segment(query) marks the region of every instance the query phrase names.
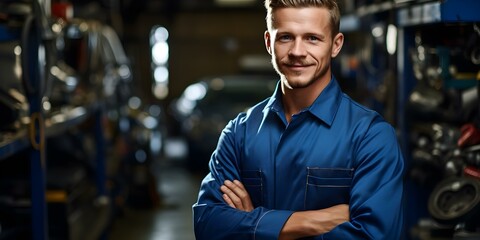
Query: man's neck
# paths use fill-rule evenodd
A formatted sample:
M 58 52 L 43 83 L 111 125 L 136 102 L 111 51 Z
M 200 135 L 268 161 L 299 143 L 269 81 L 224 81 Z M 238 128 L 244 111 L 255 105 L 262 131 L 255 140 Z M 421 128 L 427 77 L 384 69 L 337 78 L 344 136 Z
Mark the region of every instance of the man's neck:
M 317 82 L 309 86 L 302 88 L 296 88 L 290 89 L 282 85 L 282 98 L 283 106 L 286 118 L 289 123 L 293 115 L 298 113 L 307 108 L 311 106 L 328 84 L 332 79 L 325 79 L 327 80 Z

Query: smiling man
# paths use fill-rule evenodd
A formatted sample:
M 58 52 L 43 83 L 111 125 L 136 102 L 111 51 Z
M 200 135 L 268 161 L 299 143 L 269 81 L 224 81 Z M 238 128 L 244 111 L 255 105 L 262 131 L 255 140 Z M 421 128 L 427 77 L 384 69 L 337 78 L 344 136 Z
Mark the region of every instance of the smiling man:
M 340 13 L 335 0 L 268 0 L 264 3 L 267 10 L 267 30 L 264 35 L 266 48 L 272 57 L 272 63 L 280 78 L 279 84 L 271 97 L 240 114 L 225 127 L 209 163 L 210 173 L 203 179 L 197 203 L 193 206 L 195 233 L 197 239 L 300 239 L 400 239 L 403 231 L 403 182 L 404 162 L 393 127 L 377 113 L 355 102 L 342 92 L 331 70 L 331 60 L 339 54 L 345 37 L 339 31 Z

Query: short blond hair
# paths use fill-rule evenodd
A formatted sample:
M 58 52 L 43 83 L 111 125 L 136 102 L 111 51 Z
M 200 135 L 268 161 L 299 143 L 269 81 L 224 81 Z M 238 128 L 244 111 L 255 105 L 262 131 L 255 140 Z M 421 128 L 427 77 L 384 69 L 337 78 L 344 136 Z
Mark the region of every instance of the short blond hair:
M 329 11 L 330 15 L 332 34 L 332 38 L 338 34 L 340 30 L 340 11 L 336 0 L 265 0 L 265 7 L 267 11 L 266 20 L 268 29 L 271 30 L 273 26 L 274 21 L 272 12 L 276 9 L 281 8 L 291 8 L 318 7 L 325 8 Z

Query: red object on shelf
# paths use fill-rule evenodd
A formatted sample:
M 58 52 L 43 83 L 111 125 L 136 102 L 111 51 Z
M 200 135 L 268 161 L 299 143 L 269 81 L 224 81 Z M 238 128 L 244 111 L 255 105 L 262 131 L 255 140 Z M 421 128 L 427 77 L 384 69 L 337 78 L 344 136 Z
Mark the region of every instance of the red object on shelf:
M 470 124 L 466 124 L 461 127 L 461 135 L 457 142 L 457 146 L 462 147 L 464 147 L 474 145 L 480 143 L 480 131 L 474 124 L 468 123 Z
M 65 2 L 58 2 L 56 3 L 52 3 L 52 10 L 51 12 L 53 16 L 63 19 L 67 21 L 73 18 L 73 6 L 71 3 Z
M 472 177 L 478 180 L 480 180 L 480 169 L 476 168 L 472 166 L 469 166 L 464 168 L 464 173 L 467 177 L 468 176 Z

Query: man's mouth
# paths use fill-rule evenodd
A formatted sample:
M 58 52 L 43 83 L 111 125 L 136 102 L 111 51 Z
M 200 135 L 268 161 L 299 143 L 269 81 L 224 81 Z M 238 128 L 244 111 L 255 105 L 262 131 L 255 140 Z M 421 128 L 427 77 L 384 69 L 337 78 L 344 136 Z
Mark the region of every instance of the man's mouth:
M 305 64 L 287 64 L 289 63 L 285 64 L 287 67 L 288 68 L 295 71 L 300 71 L 305 69 L 311 65 Z

